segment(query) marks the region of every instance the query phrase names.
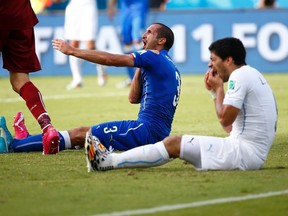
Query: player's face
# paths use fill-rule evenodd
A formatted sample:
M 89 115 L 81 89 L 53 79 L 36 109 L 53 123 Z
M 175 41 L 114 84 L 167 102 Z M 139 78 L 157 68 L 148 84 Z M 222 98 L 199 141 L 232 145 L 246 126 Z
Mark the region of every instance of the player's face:
M 209 66 L 210 67 L 219 74 L 220 78 L 224 81 L 222 82 L 227 82 L 229 78 L 229 74 L 228 69 L 226 64 L 226 60 L 223 60 L 213 52 L 211 52 Z
M 143 49 L 157 50 L 158 46 L 158 40 L 160 39 L 157 39 L 158 34 L 157 30 L 158 26 L 156 24 L 149 26 L 146 30 L 146 32 L 142 35 L 143 45 Z

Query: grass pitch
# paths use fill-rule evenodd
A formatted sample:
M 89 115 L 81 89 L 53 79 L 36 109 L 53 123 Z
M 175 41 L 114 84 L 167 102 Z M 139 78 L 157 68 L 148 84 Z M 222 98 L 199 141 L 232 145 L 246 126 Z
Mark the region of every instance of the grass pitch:
M 216 171 L 198 172 L 194 170 L 193 166 L 177 159 L 166 165 L 159 167 L 144 169 L 126 169 L 95 173 L 87 173 L 84 150 L 65 150 L 56 155 L 43 155 L 39 152 L 10 154 L 0 154 L 0 215 L 70 215 L 91 215 L 117 213 L 113 215 L 121 215 L 120 212 L 151 208 L 218 199 L 223 198 L 246 196 L 252 194 L 261 194 L 273 191 L 286 191 L 288 187 L 288 138 L 287 134 L 288 122 L 287 92 L 288 74 L 266 74 L 265 76 L 273 89 L 278 103 L 279 113 L 277 135 L 267 160 L 263 169 L 256 171 Z M 98 87 L 96 77 L 89 76 L 84 78 L 84 88 L 66 92 L 65 87 L 70 82 L 70 77 L 54 77 L 44 78 L 33 77 L 32 80 L 42 92 L 46 107 L 56 128 L 62 130 L 99 123 L 106 121 L 136 118 L 139 106 L 128 104 L 128 89 L 116 89 L 115 84 L 122 80 L 125 76 L 110 76 L 106 86 L 102 88 Z M 175 117 L 172 134 L 181 134 L 185 133 L 205 135 L 226 136 L 217 120 L 214 109 L 214 105 L 209 94 L 204 88 L 202 75 L 182 75 L 182 89 L 180 101 Z M 233 215 L 242 216 L 251 215 L 255 216 L 272 215 L 287 215 L 288 209 L 288 194 L 234 202 L 229 202 L 151 213 L 150 215 L 218 215 L 227 216 Z M 26 124 L 31 134 L 40 133 L 40 128 L 20 97 L 11 90 L 10 84 L 7 78 L 0 78 L 0 115 L 5 115 L 9 129 L 13 133 L 13 117 L 17 111 L 22 111 L 26 118 Z

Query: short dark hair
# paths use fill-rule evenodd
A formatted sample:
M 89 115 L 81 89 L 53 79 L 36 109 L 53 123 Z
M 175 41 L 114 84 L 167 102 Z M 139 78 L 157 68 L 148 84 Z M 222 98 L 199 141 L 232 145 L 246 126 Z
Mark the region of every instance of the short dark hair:
M 167 26 L 161 23 L 152 23 L 155 24 L 160 25 L 160 29 L 159 27 L 157 34 L 158 32 L 158 37 L 156 38 L 166 38 L 166 43 L 165 41 L 164 48 L 165 50 L 169 51 L 172 46 L 173 46 L 174 42 L 174 34 L 172 30 Z
M 235 65 L 246 65 L 246 60 L 245 62 L 246 56 L 246 52 L 245 48 L 243 44 L 239 39 L 231 37 L 226 37 L 228 38 L 225 38 L 217 40 L 210 45 L 209 48 L 210 52 L 213 52 L 223 60 L 224 60 L 228 57 L 232 57 L 234 61 Z
M 264 3 L 264 5 L 270 7 L 274 6 L 275 2 L 275 0 L 265 0 Z

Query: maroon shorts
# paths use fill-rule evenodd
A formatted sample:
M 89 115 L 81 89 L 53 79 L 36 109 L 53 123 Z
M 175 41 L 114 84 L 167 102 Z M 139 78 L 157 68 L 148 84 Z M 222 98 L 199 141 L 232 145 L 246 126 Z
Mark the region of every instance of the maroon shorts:
M 8 71 L 13 72 L 28 73 L 37 71 L 42 69 L 35 51 L 35 40 L 34 31 L 32 27 L 31 29 L 17 30 L 0 30 L 0 51 L 2 52 L 3 64 L 3 68 L 7 69 Z

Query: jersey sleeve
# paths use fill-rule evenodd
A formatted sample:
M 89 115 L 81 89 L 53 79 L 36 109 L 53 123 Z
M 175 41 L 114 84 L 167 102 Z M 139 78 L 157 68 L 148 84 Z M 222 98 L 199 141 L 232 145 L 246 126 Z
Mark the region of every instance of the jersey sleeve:
M 151 66 L 155 57 L 155 53 L 149 50 L 140 50 L 136 52 L 135 52 L 132 54 L 134 58 L 134 66 L 139 68 L 143 68 Z
M 246 95 L 248 90 L 248 85 L 249 81 L 244 79 L 245 77 L 240 75 L 241 71 L 234 71 L 231 75 L 228 81 L 227 91 L 224 98 L 223 104 L 230 105 L 239 109 L 241 109 Z

